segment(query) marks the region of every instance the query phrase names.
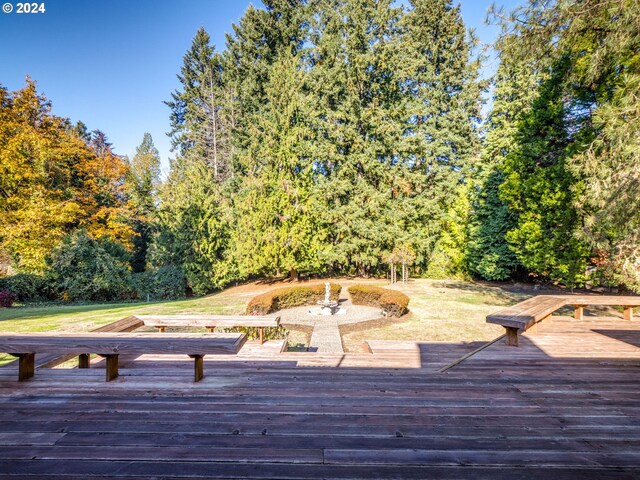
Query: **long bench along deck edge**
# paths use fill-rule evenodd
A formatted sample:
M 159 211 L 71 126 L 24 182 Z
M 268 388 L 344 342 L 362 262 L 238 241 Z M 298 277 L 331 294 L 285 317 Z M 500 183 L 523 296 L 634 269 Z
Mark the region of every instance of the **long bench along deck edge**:
M 89 331 L 92 332 L 101 332 L 105 333 L 114 332 L 130 332 L 145 325 L 143 322 L 134 316 L 129 316 Z M 35 368 L 53 368 L 75 357 L 75 355 L 46 354 L 36 358 Z M 1 366 L 0 368 L 10 368 L 20 360 L 17 360 Z M 79 358 L 79 362 L 83 362 L 83 358 Z
M 151 326 L 157 328 L 159 332 L 165 332 L 166 327 L 194 327 L 205 328 L 211 333 L 217 327 L 225 327 L 229 328 L 238 327 L 244 327 L 259 328 L 259 333 L 260 343 L 264 344 L 264 328 L 273 327 L 278 327 L 280 323 L 280 316 L 223 315 L 176 314 L 175 314 L 173 315 L 139 315 L 135 317 L 142 321 L 147 326 Z
M 624 320 L 633 320 L 633 308 L 640 306 L 640 296 L 610 296 L 588 295 L 539 295 L 497 312 L 486 317 L 486 322 L 503 326 L 506 331 L 505 337 L 507 345 L 518 346 L 518 335 L 549 317 L 556 311 L 565 306 L 570 305 L 574 307 L 574 318 L 581 321 L 584 316 L 584 307 L 589 306 L 624 306 Z
M 208 354 L 236 354 L 246 341 L 246 335 L 238 333 L 192 334 L 121 333 L 97 333 L 93 332 L 78 334 L 59 333 L 55 334 L 40 333 L 18 334 L 0 332 L 0 350 L 19 358 L 19 380 L 23 381 L 35 376 L 35 354 L 52 353 L 63 355 L 79 356 L 79 368 L 89 368 L 89 354 L 94 353 L 106 359 L 106 381 L 110 381 L 118 377 L 118 358 L 120 354 L 142 355 L 147 354 L 184 354 L 194 359 L 194 380 L 198 383 L 203 377 L 203 357 Z

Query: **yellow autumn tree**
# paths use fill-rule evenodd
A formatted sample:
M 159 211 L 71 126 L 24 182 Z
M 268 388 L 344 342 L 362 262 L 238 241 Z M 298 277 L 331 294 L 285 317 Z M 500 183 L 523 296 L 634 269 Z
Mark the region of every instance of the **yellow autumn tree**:
M 86 228 L 91 236 L 108 236 L 128 246 L 133 232 L 126 219 L 130 211 L 123 184 L 127 166 L 123 160 L 109 152 L 101 156 L 72 131 L 68 120 L 54 116 L 51 111 L 51 105 L 44 96 L 38 94 L 35 82 L 28 78 L 23 89 L 10 93 L 0 85 L 0 213 L 1 217 L 0 248 L 10 253 L 13 263 L 19 270 L 35 272 L 44 270 L 46 256 L 66 235 L 79 227 Z
M 114 154 L 104 134 L 99 131 L 94 131 L 89 146 L 89 155 L 77 165 L 77 171 L 81 181 L 80 185 L 76 192 L 77 198 L 85 213 L 80 220 L 80 225 L 92 238 L 108 237 L 123 245 L 128 251 L 132 248 L 132 239 L 134 235 L 133 220 L 135 215 L 133 207 L 128 198 L 127 192 L 126 179 L 129 168 L 127 162 L 121 157 Z

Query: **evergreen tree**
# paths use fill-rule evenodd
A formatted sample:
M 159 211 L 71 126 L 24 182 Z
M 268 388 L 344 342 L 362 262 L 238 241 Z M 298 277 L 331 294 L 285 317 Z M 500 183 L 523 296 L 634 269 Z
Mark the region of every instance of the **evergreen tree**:
M 519 123 L 515 138 L 516 146 L 506 155 L 502 170 L 505 175 L 505 182 L 500 188 L 500 196 L 518 216 L 517 226 L 508 232 L 506 237 L 521 263 L 529 270 L 572 287 L 584 281 L 584 274 L 589 251 L 576 237 L 576 231 L 580 224 L 580 218 L 573 205 L 573 194 L 580 189 L 579 181 L 567 170 L 567 158 L 570 153 L 571 137 L 565 120 L 566 112 L 561 81 L 562 69 L 560 69 L 542 83 L 530 110 Z
M 112 148 L 112 144 L 108 140 L 106 134 L 100 130 L 95 130 L 91 132 L 89 143 L 89 146 L 95 151 L 96 155 L 100 157 L 104 157 L 108 155 L 113 154 Z
M 152 215 L 156 207 L 156 199 L 157 191 L 160 181 L 160 158 L 158 150 L 154 145 L 152 137 L 149 133 L 144 133 L 142 142 L 136 149 L 136 153 L 133 158 L 129 163 L 129 174 L 128 179 L 130 183 L 130 193 L 131 199 L 138 213 L 147 216 Z
M 459 6 L 453 8 L 451 0 L 411 0 L 412 8 L 403 19 L 404 29 L 403 50 L 407 53 L 404 84 L 409 100 L 409 112 L 412 125 L 411 134 L 418 139 L 416 153 L 422 160 L 438 168 L 440 176 L 455 176 L 455 172 L 468 165 L 478 152 L 479 143 L 476 127 L 480 120 L 480 100 L 481 86 L 477 80 L 479 59 L 472 59 L 473 39 L 469 38 L 462 19 Z M 451 183 L 446 180 L 440 183 L 448 188 Z
M 232 128 L 227 115 L 222 112 L 229 99 L 223 83 L 222 57 L 215 53 L 215 47 L 210 44 L 210 36 L 202 26 L 196 33 L 191 48 L 184 56 L 179 80 L 182 85 L 182 90 L 173 92 L 171 101 L 165 102 L 171 109 L 171 135 L 173 148 L 177 150 L 179 155 L 186 156 L 190 155 L 204 160 L 214 172 L 214 181 L 222 182 L 232 174 L 231 142 Z
M 504 280 L 512 278 L 520 264 L 506 238 L 507 233 L 516 227 L 517 216 L 509 210 L 508 206 L 500 197 L 500 187 L 504 181 L 503 173 L 497 168 L 493 168 L 482 183 L 480 189 L 473 197 L 474 202 L 473 211 L 469 224 L 469 240 L 466 246 L 466 262 L 471 272 L 476 275 L 488 280 Z
M 171 130 L 169 134 L 171 138 L 173 149 L 177 150 L 179 154 L 184 155 L 194 146 L 193 129 L 197 130 L 202 128 L 195 111 L 194 105 L 204 102 L 205 89 L 210 81 L 212 69 L 212 62 L 214 51 L 214 47 L 210 45 L 210 37 L 203 27 L 200 27 L 193 39 L 191 49 L 184 54 L 181 72 L 177 77 L 182 86 L 183 91 L 175 91 L 171 94 L 172 100 L 164 102 L 171 110 L 170 120 Z
M 171 164 L 169 179 L 163 187 L 160 197 L 161 206 L 158 212 L 156 226 L 157 231 L 152 246 L 152 263 L 157 266 L 181 266 L 185 272 L 189 287 L 197 293 L 203 293 L 222 286 L 231 279 L 225 271 L 229 266 L 225 249 L 229 235 L 227 221 L 223 214 L 227 209 L 228 201 L 224 194 L 224 182 L 233 174 L 231 142 L 232 129 L 226 127 L 224 122 L 229 116 L 224 115 L 225 88 L 222 77 L 221 57 L 215 54 L 215 50 L 206 31 L 201 27 L 195 35 L 191 49 L 184 55 L 184 64 L 178 77 L 183 89 L 172 94 L 172 100 L 166 103 L 171 108 L 172 144 L 179 154 Z
M 136 235 L 133 240 L 133 252 L 131 265 L 134 272 L 144 271 L 146 267 L 146 259 L 148 247 L 151 240 L 151 223 L 156 210 L 157 196 L 157 191 L 160 181 L 160 159 L 159 154 L 153 143 L 150 133 L 145 133 L 141 144 L 136 149 L 136 153 L 129 165 L 129 173 L 127 180 L 129 186 L 128 190 L 135 213 L 134 228 Z
M 318 271 L 322 266 L 318 257 L 323 246 L 324 236 L 315 202 L 314 179 L 313 134 L 311 117 L 312 113 L 306 94 L 305 73 L 298 57 L 285 50 L 272 66 L 265 92 L 269 101 L 251 121 L 251 141 L 241 162 L 247 172 L 235 202 L 235 214 L 238 219 L 234 229 L 233 244 L 241 275 L 262 274 L 272 275 L 281 272 L 288 272 L 292 279 L 296 279 L 300 270 Z
M 250 5 L 237 25 L 233 24 L 233 34 L 226 35 L 226 49 L 222 56 L 224 107 L 221 112 L 221 117 L 227 126 L 226 131 L 231 133 L 231 138 L 226 140 L 232 159 L 248 148 L 252 141 L 251 134 L 252 122 L 269 100 L 266 90 L 273 65 L 285 50 L 296 56 L 306 37 L 307 9 L 305 0 L 264 0 L 265 9 L 257 9 Z M 232 160 L 234 168 L 244 169 L 242 165 L 237 164 Z M 242 169 L 241 174 L 247 173 Z
M 407 100 L 407 111 L 410 127 L 407 137 L 413 141 L 410 153 L 412 171 L 424 178 L 421 183 L 428 186 L 416 206 L 424 214 L 419 223 L 429 230 L 418 250 L 432 262 L 438 260 L 427 271 L 437 271 L 439 276 L 466 276 L 465 256 L 467 223 L 469 214 L 468 199 L 459 195 L 469 195 L 469 188 L 460 186 L 462 182 L 472 183 L 468 177 L 476 172 L 480 147 L 477 128 L 480 122 L 481 83 L 477 80 L 480 58 L 473 56 L 474 40 L 467 32 L 461 17 L 459 5 L 455 8 L 450 0 L 412 0 L 410 9 L 403 19 L 403 50 L 407 54 L 403 65 L 403 84 Z
M 228 219 L 224 216 L 225 212 L 221 205 L 219 192 L 212 169 L 201 160 L 180 158 L 173 161 L 170 175 L 160 193 L 160 204 L 154 224 L 154 237 L 148 256 L 152 265 L 156 267 L 176 266 L 183 269 L 187 279 L 188 286 L 195 294 L 202 294 L 223 286 L 231 280 L 238 277 L 233 268 L 233 264 L 227 261 L 228 236 Z
M 503 183 L 505 176 L 502 170 L 505 156 L 517 145 L 518 124 L 526 113 L 530 111 L 536 90 L 536 77 L 533 73 L 533 66 L 517 63 L 507 54 L 500 55 L 500 65 L 494 79 L 493 106 L 487 122 L 487 132 L 481 161 L 473 182 L 475 187 L 472 200 L 472 212 L 469 224 L 469 240 L 466 250 L 466 257 L 471 273 L 487 280 L 505 280 L 512 277 L 520 265 L 516 256 L 506 238 L 507 232 L 516 228 L 517 216 L 500 196 L 500 187 Z
M 442 230 L 429 258 L 426 274 L 429 278 L 455 278 L 466 279 L 468 275 L 468 266 L 465 255 L 468 239 L 468 226 L 470 211 L 470 197 L 468 184 L 460 184 L 455 191 L 455 201 L 450 205 L 442 222 Z
M 312 33 L 313 47 L 311 54 L 313 91 L 318 100 L 322 121 L 319 126 L 318 157 L 317 171 L 323 174 L 318 180 L 318 189 L 325 194 L 324 222 L 331 226 L 326 261 L 335 268 L 354 269 L 362 274 L 373 271 L 382 261 L 383 252 L 392 250 L 397 235 L 411 235 L 411 230 L 398 232 L 403 222 L 402 213 L 412 209 L 410 199 L 414 194 L 411 179 L 405 179 L 402 152 L 403 134 L 405 129 L 399 83 L 394 71 L 399 62 L 399 54 L 397 28 L 402 9 L 392 7 L 390 2 L 327 1 L 319 4 Z M 402 206 L 393 206 L 393 196 L 401 197 Z
M 88 144 L 91 140 L 91 134 L 88 130 L 87 126 L 81 121 L 77 121 L 75 125 L 70 129 L 82 140 Z
M 600 271 L 598 275 L 612 285 L 625 284 L 640 293 L 640 154 L 640 27 L 640 6 L 637 0 L 608 1 L 598 2 L 590 0 L 581 5 L 559 3 L 552 13 L 556 25 L 567 25 L 563 32 L 561 46 L 568 51 L 573 64 L 566 78 L 572 97 L 582 99 L 582 114 L 587 116 L 580 129 L 581 141 L 589 144 L 570 159 L 569 165 L 573 172 L 584 180 L 584 190 L 574 192 L 576 205 L 585 222 L 580 234 L 594 251 L 594 260 Z
M 640 257 L 637 253 L 638 206 L 635 193 L 637 163 L 637 122 L 639 72 L 637 58 L 640 41 L 637 1 L 589 0 L 584 2 L 532 2 L 515 10 L 504 20 L 501 50 L 511 64 L 528 69 L 535 81 L 531 89 L 535 98 L 532 109 L 517 126 L 519 132 L 505 164 L 506 181 L 500 194 L 518 216 L 517 226 L 507 236 L 521 261 L 534 272 L 571 285 L 580 281 L 587 258 L 591 256 L 608 282 L 623 282 L 640 289 Z
M 449 241 L 441 241 L 458 260 L 461 255 L 459 236 L 465 202 L 456 194 L 479 148 L 475 128 L 478 117 L 480 88 L 477 79 L 477 63 L 471 57 L 472 41 L 468 38 L 458 10 L 446 2 L 414 2 L 408 10 L 387 1 L 325 0 L 269 0 L 264 11 L 250 7 L 227 39 L 227 48 L 218 63 L 205 35 L 199 33 L 187 55 L 180 79 L 186 84 L 173 101 L 174 139 L 184 139 L 182 154 L 173 165 L 169 190 L 186 191 L 181 184 L 185 169 L 208 159 L 188 134 L 188 113 L 207 103 L 189 98 L 186 79 L 198 77 L 187 72 L 205 72 L 207 59 L 213 58 L 218 114 L 215 121 L 226 124 L 226 146 L 235 177 L 223 182 L 214 192 L 216 211 L 210 215 L 221 220 L 227 241 L 224 252 L 216 248 L 216 268 L 228 275 L 246 276 L 326 269 L 372 273 L 384 265 L 382 255 L 400 247 L 415 251 L 417 264 L 425 265 L 444 225 L 451 228 Z M 175 211 L 170 193 L 163 198 L 163 211 Z M 193 91 L 203 92 L 201 80 Z M 206 128 L 203 115 L 198 128 Z

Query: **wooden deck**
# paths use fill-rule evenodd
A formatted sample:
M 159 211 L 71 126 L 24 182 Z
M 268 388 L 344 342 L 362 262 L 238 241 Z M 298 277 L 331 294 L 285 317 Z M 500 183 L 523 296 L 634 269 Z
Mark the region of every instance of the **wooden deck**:
M 119 379 L 105 384 L 99 364 L 91 369 L 40 369 L 35 378 L 18 384 L 14 367 L 0 369 L 0 477 L 5 478 L 53 478 L 75 480 L 91 478 L 162 479 L 184 478 L 361 478 L 584 479 L 640 479 L 640 322 L 613 318 L 586 317 L 582 322 L 568 317 L 553 317 L 541 323 L 535 334 L 524 333 L 518 350 L 497 342 L 443 373 L 437 371 L 480 345 L 424 344 L 371 342 L 372 354 L 346 354 L 280 353 L 281 343 L 248 344 L 239 356 L 206 356 L 205 379 L 194 385 L 187 373 L 193 367 L 188 358 L 166 356 L 122 361 Z

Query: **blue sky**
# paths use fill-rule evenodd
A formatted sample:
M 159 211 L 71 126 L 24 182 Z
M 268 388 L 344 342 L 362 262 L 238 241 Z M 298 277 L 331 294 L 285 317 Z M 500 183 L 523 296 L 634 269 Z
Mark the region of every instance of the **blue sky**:
M 261 6 L 259 1 L 222 0 L 44 0 L 46 13 L 30 14 L 16 14 L 16 0 L 1 0 L 13 4 L 15 10 L 11 14 L 0 13 L 0 83 L 11 91 L 21 88 L 27 74 L 37 81 L 38 87 L 53 103 L 53 110 L 56 115 L 82 121 L 91 129 L 103 130 L 113 144 L 115 153 L 132 156 L 144 133 L 150 132 L 161 155 L 164 170 L 168 170 L 170 143 L 166 133 L 169 129 L 169 109 L 161 102 L 170 98 L 170 92 L 179 87 L 176 75 L 197 28 L 205 26 L 218 50 L 224 49 L 224 34 L 231 31 L 231 25 L 238 21 L 250 3 Z M 475 29 L 482 42 L 491 43 L 498 31 L 497 27 L 484 25 L 486 11 L 491 2 L 487 0 L 463 0 L 461 4 L 463 17 L 467 26 Z M 497 3 L 512 7 L 518 0 L 507 0 Z M 490 71 L 495 67 L 490 63 L 485 71 Z

